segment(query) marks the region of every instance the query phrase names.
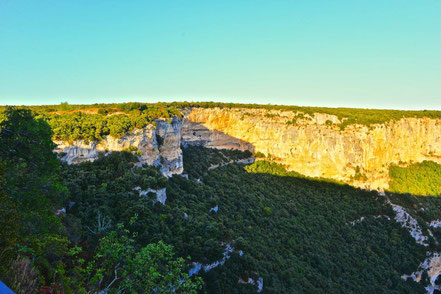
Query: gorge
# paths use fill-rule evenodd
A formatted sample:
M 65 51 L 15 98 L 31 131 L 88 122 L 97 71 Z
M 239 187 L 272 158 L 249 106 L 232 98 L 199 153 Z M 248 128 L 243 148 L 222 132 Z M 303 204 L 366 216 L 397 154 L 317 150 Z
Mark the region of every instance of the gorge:
M 164 104 L 127 103 L 104 105 L 53 105 L 29 107 L 5 107 L 0 114 L 0 222 L 9 243 L 1 243 L 0 279 L 18 293 L 56 292 L 63 287 L 65 293 L 119 293 L 128 289 L 142 294 L 148 284 L 160 293 L 275 293 L 437 293 L 440 289 L 441 215 L 440 112 L 339 109 L 281 106 L 178 103 Z

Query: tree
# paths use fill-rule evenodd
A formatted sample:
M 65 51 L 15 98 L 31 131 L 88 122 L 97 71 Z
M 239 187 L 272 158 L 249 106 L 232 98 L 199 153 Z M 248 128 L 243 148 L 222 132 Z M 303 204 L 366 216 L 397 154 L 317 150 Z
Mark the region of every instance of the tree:
M 23 283 L 13 284 L 20 275 L 31 276 L 23 272 L 16 272 L 20 268 L 16 263 L 27 264 L 22 268 L 28 272 L 36 272 L 45 273 L 45 276 L 40 276 L 40 281 L 49 282 L 48 277 L 54 277 L 58 262 L 58 248 L 65 248 L 66 240 L 62 235 L 63 228 L 59 219 L 54 213 L 56 205 L 60 205 L 66 192 L 66 188 L 61 185 L 58 175 L 59 164 L 53 150 L 55 146 L 51 139 L 52 132 L 48 124 L 40 119 L 35 119 L 31 111 L 23 108 L 7 107 L 5 111 L 0 114 L 0 184 L 1 188 L 0 197 L 0 226 L 5 234 L 0 234 L 0 257 L 1 261 L 0 272 L 12 288 L 18 293 L 28 291 L 20 288 Z M 15 267 L 15 271 L 8 270 Z
M 175 258 L 172 246 L 167 245 L 161 241 L 153 243 L 139 249 L 136 248 L 134 237 L 122 224 L 118 224 L 117 230 L 111 232 L 100 240 L 94 259 L 88 265 L 88 270 L 90 277 L 89 283 L 90 291 L 116 293 L 154 293 L 196 293 L 202 286 L 202 282 L 201 278 L 190 278 L 184 270 L 185 260 L 182 258 Z
M 26 164 L 26 169 L 21 171 L 32 173 L 37 171 L 41 175 L 51 174 L 53 169 L 58 165 L 53 149 L 57 146 L 51 141 L 52 132 L 51 128 L 43 119 L 35 119 L 32 113 L 29 109 L 13 107 L 7 107 L 5 111 L 0 115 L 0 156 L 8 165 L 7 172 L 11 167 Z

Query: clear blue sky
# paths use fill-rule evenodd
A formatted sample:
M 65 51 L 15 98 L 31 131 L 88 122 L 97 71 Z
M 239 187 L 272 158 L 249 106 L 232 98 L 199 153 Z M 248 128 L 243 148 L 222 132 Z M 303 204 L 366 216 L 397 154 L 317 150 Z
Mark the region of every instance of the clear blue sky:
M 404 1 L 400 0 L 321 1 L 235 0 L 210 1 L 158 0 L 153 1 L 43 0 L 0 0 L 0 104 L 57 104 L 61 102 L 81 103 L 136 101 L 218 101 L 305 105 L 413 109 L 441 109 L 441 0 Z

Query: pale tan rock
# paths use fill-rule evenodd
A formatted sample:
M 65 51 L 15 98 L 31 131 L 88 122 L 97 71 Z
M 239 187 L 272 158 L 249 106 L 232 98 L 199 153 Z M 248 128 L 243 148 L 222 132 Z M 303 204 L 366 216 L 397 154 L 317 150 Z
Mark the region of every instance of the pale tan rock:
M 273 156 L 276 161 L 285 165 L 290 169 L 308 176 L 330 178 L 348 183 L 358 187 L 373 189 L 387 189 L 389 181 L 388 170 L 390 164 L 417 162 L 431 160 L 441 163 L 441 120 L 426 118 L 404 118 L 400 120 L 371 126 L 350 125 L 341 131 L 338 125 L 340 121 L 336 116 L 325 114 L 305 115 L 305 119 L 298 119 L 295 125 L 286 124 L 296 116 L 292 111 L 283 111 L 259 109 L 246 109 L 194 108 L 186 114 L 183 124 L 182 137 L 184 145 L 198 144 L 213 148 L 232 148 L 262 153 Z M 357 167 L 367 177 L 366 181 L 353 179 Z
M 57 145 L 56 151 L 66 153 L 62 159 L 70 164 L 80 163 L 86 161 L 93 161 L 98 158 L 99 152 L 121 151 L 131 146 L 135 147 L 141 152 L 140 163 L 150 165 L 161 166 L 161 172 L 166 176 L 183 173 L 183 164 L 182 151 L 180 147 L 182 119 L 173 119 L 171 123 L 161 120 L 156 120 L 154 125 L 149 125 L 143 129 L 135 130 L 119 139 L 108 136 L 98 143 L 90 142 L 87 143 L 83 140 L 74 141 L 71 145 L 67 142 L 55 141 Z M 163 144 L 159 145 L 157 141 L 156 135 L 159 135 L 163 140 Z
M 182 151 L 179 145 L 200 145 L 211 148 L 249 150 L 253 152 L 260 152 L 287 166 L 287 168 L 308 176 L 329 178 L 345 182 L 358 187 L 370 189 L 387 189 L 389 181 L 388 171 L 391 164 L 402 164 L 430 160 L 441 163 L 441 120 L 426 118 L 406 118 L 372 126 L 350 125 L 343 130 L 339 128 L 340 121 L 336 116 L 320 113 L 311 116 L 306 114 L 302 116 L 299 112 L 258 109 L 247 109 L 193 108 L 186 113 L 184 119 L 175 119 L 170 123 L 163 120 L 156 120 L 156 126 L 150 125 L 141 130 L 136 130 L 120 139 L 116 139 L 109 136 L 98 144 L 78 141 L 72 143 L 60 142 L 57 151 L 66 153 L 64 160 L 71 164 L 98 158 L 98 151 L 120 151 L 130 146 L 138 148 L 141 152 L 141 163 L 160 166 L 163 174 L 169 176 L 183 173 Z M 367 180 L 354 180 L 357 167 Z M 158 146 L 156 134 L 163 138 L 163 144 Z M 297 116 L 296 124 L 287 124 Z

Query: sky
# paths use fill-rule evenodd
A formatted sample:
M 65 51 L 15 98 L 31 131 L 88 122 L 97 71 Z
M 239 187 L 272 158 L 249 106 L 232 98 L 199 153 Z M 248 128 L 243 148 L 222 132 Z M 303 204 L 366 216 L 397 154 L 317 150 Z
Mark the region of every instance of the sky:
M 145 1 L 84 0 L 0 0 L 0 104 L 58 104 L 66 100 L 70 104 L 107 102 L 208 101 L 342 107 L 413 109 L 441 109 L 441 0 L 406 1 L 402 0 L 322 0 L 289 1 L 273 0 L 172 1 L 166 0 Z

